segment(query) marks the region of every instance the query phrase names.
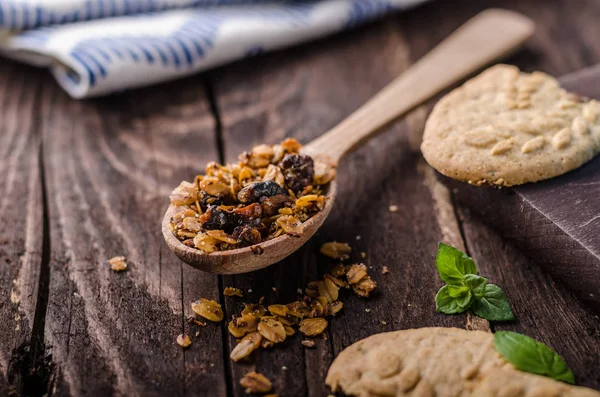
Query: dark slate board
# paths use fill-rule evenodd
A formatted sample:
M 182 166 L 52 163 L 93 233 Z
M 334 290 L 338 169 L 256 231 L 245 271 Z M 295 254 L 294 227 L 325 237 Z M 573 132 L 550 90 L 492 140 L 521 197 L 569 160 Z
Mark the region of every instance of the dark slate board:
M 491 188 L 479 188 L 448 180 L 454 191 L 458 200 L 466 204 L 487 222 L 498 228 L 503 236 L 515 242 L 527 255 L 531 260 L 545 269 L 556 279 L 561 282 L 594 310 L 600 313 L 600 156 L 578 169 L 562 176 L 538 183 L 525 185 L 511 189 L 498 190 Z M 560 78 L 563 87 L 584 96 L 600 98 L 600 65 Z

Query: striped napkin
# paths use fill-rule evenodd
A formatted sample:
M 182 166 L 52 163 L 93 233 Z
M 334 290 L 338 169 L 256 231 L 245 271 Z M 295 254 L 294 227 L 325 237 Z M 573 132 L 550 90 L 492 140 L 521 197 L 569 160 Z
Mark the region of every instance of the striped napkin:
M 392 11 L 406 8 L 426 0 L 332 0 L 310 1 L 210 0 L 0 0 L 0 51 L 3 55 L 30 64 L 49 68 L 60 85 L 74 98 L 91 97 L 148 85 L 188 75 L 238 59 L 317 38 L 352 27 Z

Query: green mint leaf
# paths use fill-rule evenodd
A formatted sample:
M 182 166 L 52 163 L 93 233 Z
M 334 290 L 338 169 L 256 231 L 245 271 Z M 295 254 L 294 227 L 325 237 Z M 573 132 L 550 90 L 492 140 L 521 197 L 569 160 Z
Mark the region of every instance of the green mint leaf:
M 475 297 L 470 309 L 478 316 L 491 321 L 506 321 L 513 320 L 515 318 L 508 301 L 502 290 L 497 286 L 493 284 L 485 284 L 480 291 L 475 292 Z
M 496 349 L 506 360 L 510 362 L 518 369 L 523 371 L 546 376 L 575 385 L 575 378 L 573 373 L 564 360 L 555 352 L 544 344 L 524 335 L 513 332 L 505 331 L 499 331 L 494 334 L 494 344 Z
M 450 297 L 455 298 L 461 297 L 465 295 L 465 294 L 471 290 L 468 286 L 462 286 L 448 285 L 448 293 Z
M 487 284 L 488 280 L 486 278 L 478 276 L 474 274 L 467 274 L 462 277 L 463 284 L 471 290 L 477 295 L 478 292 L 480 295 Z
M 436 311 L 441 312 L 445 314 L 454 314 L 461 313 L 467 310 L 471 304 L 473 297 L 472 293 L 470 291 L 466 290 L 461 296 L 455 297 L 450 296 L 449 291 L 449 286 L 447 285 L 441 288 L 436 295 L 435 299 L 436 303 Z
M 469 256 L 457 249 L 446 244 L 440 243 L 438 249 L 436 260 L 436 266 L 441 279 L 450 285 L 463 285 L 463 276 L 467 274 L 477 274 L 477 269 L 475 263 Z

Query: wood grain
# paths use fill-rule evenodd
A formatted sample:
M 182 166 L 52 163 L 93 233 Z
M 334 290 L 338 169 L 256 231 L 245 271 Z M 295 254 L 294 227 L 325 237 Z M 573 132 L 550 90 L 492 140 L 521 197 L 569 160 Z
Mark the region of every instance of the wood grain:
M 41 166 L 40 162 L 41 138 L 36 126 L 36 115 L 39 102 L 35 95 L 41 88 L 41 73 L 29 68 L 22 68 L 11 62 L 1 60 L 0 90 L 0 223 L 3 227 L 0 231 L 0 395 L 9 395 L 22 388 L 24 382 L 31 379 L 26 369 L 27 363 L 45 355 L 38 338 L 43 339 L 43 313 L 36 315 L 43 255 L 43 235 L 44 231 Z
M 201 164 L 217 158 L 213 124 L 203 93 L 203 83 L 198 79 L 160 89 L 98 101 L 74 102 L 54 85 L 43 92 L 42 129 L 44 141 L 44 163 L 47 170 L 51 245 L 50 296 L 46 324 L 46 338 L 57 364 L 55 395 L 165 395 L 203 395 L 202 389 L 209 387 L 222 395 L 225 389 L 220 333 L 202 331 L 185 353 L 175 342 L 176 336 L 184 331 L 194 334 L 196 330 L 184 323 L 183 314 L 189 312 L 190 302 L 199 296 L 218 295 L 217 280 L 212 275 L 190 273 L 162 244 L 158 221 L 167 204 L 167 196 L 171 189 Z M 129 266 L 125 273 L 113 273 L 106 260 L 116 255 L 126 255 Z M 174 99 L 167 104 L 163 99 L 165 95 Z
M 539 69 L 560 75 L 600 61 L 600 48 L 594 31 L 600 8 L 594 0 L 583 0 L 575 7 L 567 0 L 539 2 L 457 0 L 432 2 L 360 29 L 300 47 L 237 63 L 206 75 L 99 100 L 72 102 L 48 76 L 4 61 L 0 65 L 0 214 L 4 227 L 0 237 L 0 395 L 42 395 L 45 390 L 26 390 L 13 375 L 27 373 L 37 378 L 39 386 L 50 386 L 50 396 L 184 396 L 243 396 L 239 378 L 252 368 L 269 375 L 281 396 L 328 396 L 323 377 L 334 356 L 350 343 L 376 332 L 430 325 L 486 329 L 487 323 L 468 316 L 443 316 L 434 312 L 433 296 L 441 284 L 433 266 L 436 243 L 441 240 L 469 250 L 486 276 L 504 287 L 520 320 L 513 324 L 491 324 L 492 329 L 513 329 L 543 340 L 564 355 L 582 384 L 598 388 L 598 319 L 564 289 L 454 201 L 458 197 L 435 177 L 419 155 L 420 134 L 429 106 L 421 107 L 345 160 L 339 170 L 340 197 L 324 229 L 299 252 L 270 269 L 241 276 L 218 278 L 182 265 L 161 241 L 159 221 L 167 205 L 166 194 L 183 179 L 191 179 L 207 161 L 234 157 L 256 143 L 276 142 L 289 135 L 305 143 L 335 125 L 469 18 L 490 5 L 519 10 L 537 21 L 537 31 L 527 47 L 509 60 L 527 70 Z M 235 341 L 226 333 L 225 324 L 190 325 L 185 321 L 191 302 L 201 297 L 220 299 L 229 317 L 240 310 L 242 301 L 286 302 L 296 299 L 297 289 L 324 274 L 332 263 L 317 253 L 320 243 L 334 239 L 349 241 L 355 250 L 352 261 L 362 261 L 361 250 L 380 288 L 369 301 L 346 295 L 342 314 L 332 320 L 325 339 L 319 339 L 315 349 L 304 349 L 298 336 L 242 365 L 233 365 L 227 357 Z M 15 346 L 45 346 L 39 368 L 25 363 L 32 355 L 13 355 Z M 121 253 L 128 257 L 130 268 L 121 274 L 111 272 L 105 260 Z M 244 299 L 223 297 L 223 286 L 236 286 L 244 289 Z M 183 352 L 174 342 L 181 331 L 192 336 L 192 346 Z M 20 296 L 19 308 L 9 304 L 15 278 Z M 13 356 L 26 372 L 6 371 Z M 41 269 L 50 287 L 38 292 Z M 44 335 L 43 343 L 32 344 L 32 335 Z M 35 316 L 47 301 L 47 315 Z M 389 204 L 399 205 L 398 213 L 388 212 Z M 43 362 L 44 353 L 52 353 L 52 361 Z M 388 275 L 380 273 L 384 265 L 391 269 Z M 50 381 L 38 381 L 50 372 Z
M 265 271 L 225 278 L 225 284 L 253 291 L 246 299 L 252 300 L 266 294 L 268 301 L 286 302 L 295 299 L 296 289 L 326 272 L 332 262 L 316 255 L 319 245 L 327 241 L 346 241 L 354 247 L 352 262 L 365 262 L 379 285 L 379 291 L 373 299 L 365 300 L 349 295 L 344 299 L 345 307 L 342 315 L 331 320 L 327 341 L 319 341 L 316 349 L 303 351 L 298 338 L 285 343 L 291 345 L 260 354 L 250 367 L 232 364 L 233 380 L 253 368 L 273 379 L 278 391 L 288 396 L 324 396 L 328 394 L 323 382 L 326 371 L 334 355 L 350 344 L 375 332 L 419 326 L 466 326 L 466 316 L 446 317 L 432 310 L 433 299 L 440 284 L 432 264 L 436 245 L 442 238 L 431 190 L 423 182 L 423 168 L 417 145 L 411 144 L 406 124 L 399 123 L 342 162 L 338 171 L 339 193 L 332 214 L 316 237 L 291 258 Z M 222 120 L 226 159 L 234 160 L 238 153 L 260 142 L 275 143 L 290 135 L 305 143 L 329 128 L 371 96 L 408 66 L 405 58 L 406 48 L 392 21 L 344 36 L 315 48 L 303 48 L 294 52 L 293 62 L 279 53 L 254 62 L 265 62 L 261 67 L 229 68 L 214 77 L 219 112 Z M 371 60 L 377 57 L 388 60 L 375 74 L 372 70 Z M 239 311 L 239 306 L 227 300 L 227 313 Z M 388 208 L 392 204 L 400 205 L 399 213 L 390 213 Z M 243 390 L 234 383 L 234 395 L 243 395 Z M 381 274 L 384 265 L 391 269 L 388 275 Z M 278 297 L 273 297 L 272 286 L 277 287 Z M 361 250 L 367 253 L 367 259 L 360 259 Z

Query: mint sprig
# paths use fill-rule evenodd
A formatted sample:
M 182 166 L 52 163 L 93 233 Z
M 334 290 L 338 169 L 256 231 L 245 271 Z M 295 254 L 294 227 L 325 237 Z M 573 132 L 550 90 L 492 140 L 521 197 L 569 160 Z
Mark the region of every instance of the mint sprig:
M 544 344 L 524 335 L 518 333 L 507 331 L 499 331 L 494 334 L 494 344 L 496 349 L 505 359 L 513 364 L 518 369 L 523 371 L 550 377 L 557 380 L 572 384 L 575 384 L 575 376 L 562 357 Z
M 461 251 L 451 246 L 439 243 L 436 261 L 436 267 L 441 278 L 447 284 L 438 291 L 435 298 L 436 306 L 436 311 L 448 314 L 458 314 L 470 309 L 477 315 L 491 321 L 505 321 L 514 320 L 514 315 L 503 291 L 497 285 L 489 284 L 487 279 L 478 275 L 477 267 L 473 259 Z

